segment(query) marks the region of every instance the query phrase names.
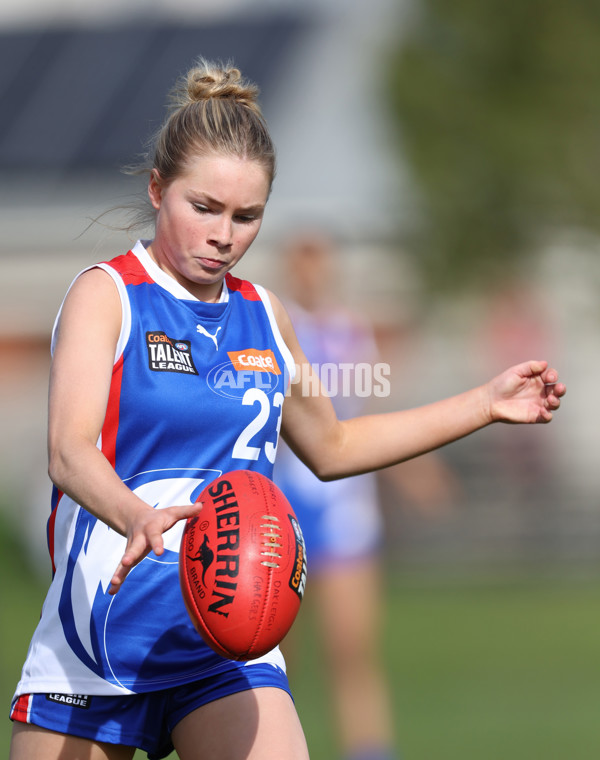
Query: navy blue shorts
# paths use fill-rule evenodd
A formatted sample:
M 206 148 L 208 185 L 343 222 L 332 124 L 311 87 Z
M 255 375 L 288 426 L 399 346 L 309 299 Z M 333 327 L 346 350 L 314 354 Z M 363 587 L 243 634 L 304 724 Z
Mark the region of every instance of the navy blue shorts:
M 178 722 L 195 709 L 220 698 L 250 689 L 264 687 L 278 687 L 291 694 L 286 674 L 280 667 L 266 663 L 232 663 L 230 669 L 192 683 L 153 692 L 121 696 L 96 696 L 34 693 L 21 695 L 13 700 L 10 716 L 13 720 L 80 737 L 113 744 L 132 746 L 146 751 L 150 760 L 160 760 L 172 752 L 171 732 Z

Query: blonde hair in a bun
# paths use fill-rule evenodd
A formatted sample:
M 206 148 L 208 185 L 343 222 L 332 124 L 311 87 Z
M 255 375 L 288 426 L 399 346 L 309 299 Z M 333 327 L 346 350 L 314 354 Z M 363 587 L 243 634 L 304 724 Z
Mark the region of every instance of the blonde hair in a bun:
M 154 139 L 152 167 L 158 171 L 162 182 L 167 184 L 180 175 L 190 157 L 212 153 L 232 155 L 257 162 L 263 166 L 271 184 L 275 174 L 275 150 L 258 101 L 259 88 L 254 83 L 244 79 L 239 69 L 231 64 L 214 63 L 200 57 L 190 70 L 176 82 L 169 95 L 169 109 L 167 118 Z

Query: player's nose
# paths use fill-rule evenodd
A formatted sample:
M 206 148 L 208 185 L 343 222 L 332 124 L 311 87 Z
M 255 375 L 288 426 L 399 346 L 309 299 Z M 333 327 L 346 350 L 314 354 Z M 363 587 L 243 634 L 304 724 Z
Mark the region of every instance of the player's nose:
M 233 224 L 231 218 L 225 214 L 220 214 L 215 218 L 210 230 L 209 239 L 209 243 L 210 243 L 220 248 L 229 246 L 232 244 L 233 236 Z

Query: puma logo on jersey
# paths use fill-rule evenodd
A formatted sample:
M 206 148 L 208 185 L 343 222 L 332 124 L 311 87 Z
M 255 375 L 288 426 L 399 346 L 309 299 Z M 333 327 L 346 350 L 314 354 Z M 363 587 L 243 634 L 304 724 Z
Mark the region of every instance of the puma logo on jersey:
M 211 339 L 214 343 L 216 349 L 218 352 L 217 334 L 221 329 L 220 325 L 217 329 L 214 334 L 209 333 L 203 325 L 197 323 L 197 332 Z

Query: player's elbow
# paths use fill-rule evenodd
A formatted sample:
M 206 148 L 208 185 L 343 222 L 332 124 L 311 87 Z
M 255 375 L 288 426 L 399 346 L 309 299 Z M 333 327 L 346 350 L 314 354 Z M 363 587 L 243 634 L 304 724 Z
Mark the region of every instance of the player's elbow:
M 335 474 L 325 471 L 321 469 L 311 468 L 313 473 L 320 481 L 325 482 L 329 482 L 336 479 Z
M 333 472 L 331 473 L 315 473 L 320 481 L 325 482 L 330 482 L 346 477 L 342 474 L 338 474 Z
M 322 482 L 328 482 L 340 479 L 352 474 L 344 470 L 341 462 L 336 462 L 335 458 L 321 458 L 318 463 L 309 466 L 315 476 Z
M 60 490 L 64 490 L 65 483 L 68 469 L 64 455 L 60 448 L 56 446 L 48 445 L 48 474 L 53 484 Z
M 52 482 L 59 490 L 63 491 L 67 490 L 71 481 L 81 466 L 80 462 L 86 442 L 78 439 L 70 441 L 67 436 L 63 441 L 58 437 L 50 436 L 48 444 L 48 474 Z
M 320 481 L 327 482 L 337 480 L 352 475 L 352 468 L 348 466 L 350 461 L 347 452 L 347 439 L 344 424 L 336 420 L 336 425 L 319 439 L 319 443 L 310 452 L 310 457 L 305 463 Z

